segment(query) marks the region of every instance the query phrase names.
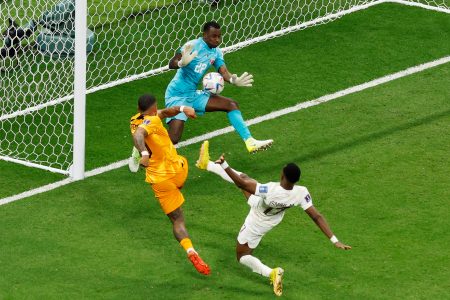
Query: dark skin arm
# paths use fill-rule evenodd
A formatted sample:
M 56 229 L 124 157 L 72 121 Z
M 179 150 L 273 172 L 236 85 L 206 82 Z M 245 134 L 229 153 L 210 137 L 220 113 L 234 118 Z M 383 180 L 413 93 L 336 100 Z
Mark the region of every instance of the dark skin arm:
M 333 235 L 333 234 L 326 220 L 314 206 L 311 206 L 311 207 L 305 210 L 305 211 L 316 224 L 325 235 L 330 239 Z M 345 250 L 347 250 L 351 249 L 351 246 L 347 245 L 344 244 L 338 241 L 333 245 L 338 248 Z
M 175 106 L 167 108 L 160 110 L 158 110 L 157 114 L 160 119 L 163 119 L 175 116 L 180 113 L 180 106 Z M 187 117 L 192 118 L 196 118 L 195 110 L 191 107 L 187 106 L 184 106 L 183 111 L 186 115 Z
M 133 138 L 134 144 L 137 149 L 141 153 L 144 151 L 148 151 L 145 143 L 145 139 L 148 135 L 147 131 L 144 128 L 138 127 L 134 133 L 133 134 Z M 149 164 L 149 155 L 144 155 L 141 157 L 140 164 L 146 168 Z
M 238 174 L 230 167 L 229 167 L 225 169 L 225 171 L 230 177 L 238 188 L 242 189 L 244 193 L 247 197 L 248 199 L 249 194 L 255 194 L 256 190 L 257 181 L 254 179 L 244 174 Z M 220 164 L 221 164 L 225 161 L 224 154 L 222 154 L 219 159 L 215 161 L 215 163 Z
M 222 65 L 219 69 L 218 71 L 222 76 L 226 82 L 230 82 L 231 77 L 232 75 L 229 71 L 225 65 Z
M 179 69 L 178 62 L 179 61 L 181 60 L 182 54 L 180 53 L 176 53 L 169 62 L 169 69 Z

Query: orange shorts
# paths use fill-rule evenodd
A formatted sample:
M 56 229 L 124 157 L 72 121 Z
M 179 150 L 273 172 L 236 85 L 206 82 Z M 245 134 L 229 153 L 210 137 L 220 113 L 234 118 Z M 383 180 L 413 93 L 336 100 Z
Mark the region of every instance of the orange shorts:
M 173 177 L 167 180 L 158 183 L 150 184 L 154 192 L 156 197 L 159 201 L 161 207 L 166 215 L 172 212 L 176 209 L 180 207 L 184 202 L 184 197 L 180 190 L 183 186 L 186 180 L 188 173 L 188 165 L 187 161 L 183 156 L 183 162 L 182 167 L 178 173 Z

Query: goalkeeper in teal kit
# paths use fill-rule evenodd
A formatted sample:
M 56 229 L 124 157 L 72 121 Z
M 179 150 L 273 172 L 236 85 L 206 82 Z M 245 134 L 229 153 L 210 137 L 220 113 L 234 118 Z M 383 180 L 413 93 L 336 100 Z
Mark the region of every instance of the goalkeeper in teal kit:
M 239 76 L 230 73 L 227 68 L 224 61 L 222 52 L 218 47 L 221 41 L 221 34 L 220 25 L 213 21 L 203 25 L 203 36 L 195 40 L 190 41 L 183 46 L 174 56 L 169 63 L 169 69 L 178 69 L 177 73 L 168 85 L 165 96 L 165 103 L 166 107 L 180 106 L 180 107 L 187 106 L 194 108 L 198 116 L 208 112 L 221 111 L 226 112 L 230 123 L 244 141 L 248 152 L 252 153 L 266 149 L 272 145 L 273 140 L 257 140 L 253 138 L 247 126 L 244 121 L 237 102 L 231 99 L 218 95 L 212 94 L 206 91 L 197 90 L 197 86 L 207 71 L 212 65 L 221 74 L 225 81 L 239 87 L 251 87 L 253 82 L 253 76 L 246 72 Z M 173 144 L 177 144 L 181 138 L 185 123 L 188 119 L 182 111 L 174 117 L 166 119 L 169 127 L 168 133 Z M 130 170 L 138 170 L 139 153 L 135 150 L 132 157 L 129 162 Z
M 203 27 L 203 37 L 194 40 L 187 43 L 181 48 L 169 62 L 169 69 L 178 69 L 177 73 L 168 86 L 165 96 L 166 103 L 166 107 L 179 106 L 185 105 L 193 107 L 199 116 L 206 112 L 222 111 L 227 112 L 228 118 L 231 124 L 245 142 L 248 151 L 252 153 L 266 148 L 272 145 L 272 140 L 259 141 L 252 138 L 249 130 L 243 119 L 242 115 L 236 102 L 230 99 L 204 91 L 196 90 L 199 83 L 207 71 L 212 65 L 223 76 L 224 80 L 237 86 L 251 87 L 253 80 L 252 75 L 245 73 L 239 77 L 230 73 L 225 65 L 222 52 L 218 47 L 221 41 L 221 34 L 220 25 L 215 22 L 207 22 Z M 172 141 L 175 144 L 180 140 L 187 117 L 183 112 L 176 116 L 167 120 L 169 127 L 169 134 Z

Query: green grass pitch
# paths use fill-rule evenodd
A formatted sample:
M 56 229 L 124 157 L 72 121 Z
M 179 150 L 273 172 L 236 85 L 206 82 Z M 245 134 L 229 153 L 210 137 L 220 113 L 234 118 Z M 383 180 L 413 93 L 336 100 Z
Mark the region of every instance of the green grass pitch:
M 448 299 L 450 271 L 446 265 L 449 260 L 449 172 L 450 93 L 449 88 L 450 64 L 441 66 L 320 105 L 249 127 L 256 138 L 275 138 L 275 143 L 271 150 L 249 156 L 235 132 L 210 140 L 213 159 L 225 151 L 229 164 L 262 182 L 277 180 L 283 164 L 290 161 L 299 162 L 303 172 L 301 183 L 309 188 L 315 205 L 326 217 L 338 238 L 354 247 L 346 252 L 335 249 L 304 213 L 296 209 L 289 210 L 281 224 L 264 238 L 255 255 L 270 266 L 282 266 L 285 270 L 284 299 Z M 187 200 L 184 208 L 188 227 L 195 246 L 213 270 L 209 278 L 197 274 L 172 236 L 170 224 L 159 208 L 150 189 L 143 181 L 143 172 L 132 174 L 122 168 L 36 196 L 0 207 L 0 299 L 36 298 L 41 299 L 107 298 L 125 299 L 273 299 L 268 280 L 250 272 L 236 262 L 234 250 L 237 233 L 248 211 L 243 195 L 234 187 L 214 175 L 199 171 L 194 166 L 199 144 L 178 150 L 190 161 L 190 175 L 183 191 Z M 238 73 L 249 71 L 255 75 L 255 87 L 243 90 L 226 85 L 224 94 L 238 100 L 247 119 L 330 93 L 450 54 L 450 18 L 443 14 L 390 4 L 356 13 L 326 25 L 312 28 L 249 47 L 226 56 L 228 67 Z M 153 92 L 162 101 L 164 90 L 173 72 L 88 95 L 88 111 L 87 168 L 92 169 L 127 157 L 131 144 L 127 120 L 134 113 L 136 99 L 142 92 Z M 12 195 L 65 177 L 0 161 L 0 197 Z M 187 124 L 183 139 L 224 127 L 228 123 L 223 113 L 213 113 Z

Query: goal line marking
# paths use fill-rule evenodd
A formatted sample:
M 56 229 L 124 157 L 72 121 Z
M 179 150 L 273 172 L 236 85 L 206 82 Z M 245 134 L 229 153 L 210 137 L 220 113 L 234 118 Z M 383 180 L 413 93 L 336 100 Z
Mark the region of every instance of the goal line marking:
M 417 73 L 441 65 L 445 64 L 450 62 L 450 55 L 436 60 L 422 64 L 391 74 L 381 77 L 365 83 L 361 84 L 330 94 L 286 108 L 246 121 L 249 126 L 273 119 L 304 109 L 337 99 L 347 95 L 359 92 L 388 82 Z M 63 180 L 49 184 L 15 195 L 0 199 L 0 205 L 6 204 L 55 189 L 74 182 L 72 179 L 68 178 Z M 189 139 L 178 144 L 177 148 L 185 147 L 189 145 L 193 144 L 234 131 L 232 125 L 224 128 L 217 130 Z M 125 159 L 111 164 L 88 171 L 85 174 L 87 178 L 117 169 L 127 165 L 127 159 Z

